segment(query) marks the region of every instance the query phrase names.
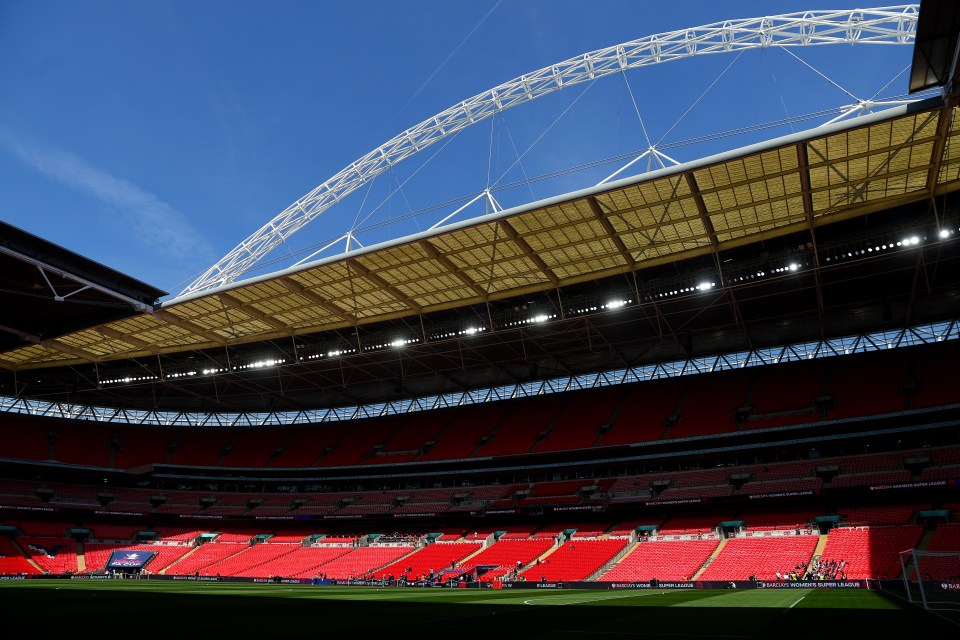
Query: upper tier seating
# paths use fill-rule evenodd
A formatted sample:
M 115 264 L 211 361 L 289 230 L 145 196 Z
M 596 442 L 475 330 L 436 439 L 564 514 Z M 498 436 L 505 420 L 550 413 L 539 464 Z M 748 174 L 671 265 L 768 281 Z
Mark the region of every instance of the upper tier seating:
M 736 425 L 732 419 L 736 408 L 742 405 L 747 394 L 750 372 L 742 370 L 735 370 L 690 376 L 679 406 L 679 421 L 670 428 L 669 438 L 673 439 L 731 432 L 736 431 Z
M 10 436 L 0 443 L 0 458 L 61 461 L 66 464 L 125 469 L 159 463 L 194 466 L 297 468 L 367 465 L 544 453 L 573 449 L 621 447 L 628 445 L 757 429 L 950 406 L 960 403 L 960 391 L 942 371 L 949 371 L 960 353 L 960 340 L 938 344 L 693 375 L 397 416 L 299 426 L 246 429 L 122 426 L 0 414 Z M 816 399 L 830 396 L 834 406 L 817 408 Z M 868 472 L 843 466 L 843 474 Z
M 550 395 L 508 402 L 508 410 L 490 434 L 490 441 L 478 447 L 475 456 L 491 456 L 514 455 L 529 453 L 537 442 L 537 436 L 550 426 L 565 402 L 565 397 L 559 393 Z
M 589 391 L 577 391 L 566 394 L 567 401 L 555 419 L 548 436 L 536 446 L 536 452 L 542 452 L 589 448 L 598 440 L 600 426 L 609 421 L 623 394 L 622 388 L 609 387 Z
M 813 398 L 823 395 L 824 374 L 822 361 L 802 362 L 780 364 L 775 376 L 768 375 L 766 368 L 760 367 L 753 371 L 752 397 L 749 403 L 754 412 L 748 416 L 743 425 L 744 429 L 756 429 L 776 427 L 817 421 L 819 417 Z
M 601 437 L 599 444 L 603 446 L 625 445 L 636 442 L 648 442 L 664 438 L 665 424 L 667 417 L 674 414 L 680 395 L 676 380 L 656 380 L 623 386 L 623 397 L 612 421 L 613 428 Z

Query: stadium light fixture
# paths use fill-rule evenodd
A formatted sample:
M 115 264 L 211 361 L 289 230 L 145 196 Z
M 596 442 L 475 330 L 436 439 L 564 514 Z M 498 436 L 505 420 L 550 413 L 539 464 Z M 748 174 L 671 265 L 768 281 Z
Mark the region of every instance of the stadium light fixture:
M 630 302 L 626 300 L 611 300 L 604 305 L 605 309 L 612 310 L 619 309 L 627 305 Z
M 943 229 L 939 231 L 939 236 L 941 239 L 945 239 L 949 237 L 951 233 L 949 229 Z

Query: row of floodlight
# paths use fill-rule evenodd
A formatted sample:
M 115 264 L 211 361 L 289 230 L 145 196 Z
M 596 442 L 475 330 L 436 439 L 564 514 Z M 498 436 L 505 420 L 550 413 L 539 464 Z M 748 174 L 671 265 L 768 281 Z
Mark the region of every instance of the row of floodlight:
M 360 351 L 357 347 L 343 347 L 300 355 L 295 358 L 267 357 L 232 366 L 221 365 L 199 369 L 182 370 L 161 375 L 150 373 L 141 373 L 100 380 L 101 384 L 123 384 L 158 381 L 162 378 L 173 379 L 246 371 L 284 365 L 296 361 L 302 362 L 353 355 Z M 848 251 L 839 251 L 832 257 L 826 257 L 825 262 L 836 261 L 889 251 L 918 246 L 927 240 L 926 236 L 913 234 L 905 235 L 899 240 L 875 241 L 875 245 Z M 728 281 L 733 284 L 770 276 L 800 272 L 807 266 L 802 260 L 793 259 L 774 267 L 731 277 Z M 614 297 L 603 303 L 578 303 L 567 309 L 567 315 L 576 315 L 606 311 L 615 311 L 634 304 L 634 299 L 627 297 Z M 703 280 L 699 283 L 671 288 L 644 296 L 648 302 L 713 290 L 718 284 L 711 280 Z M 515 318 L 497 324 L 499 328 L 512 328 L 545 323 L 558 317 L 556 312 L 537 312 L 527 317 Z M 466 327 L 458 329 L 448 329 L 430 336 L 431 340 L 456 338 L 475 335 L 489 330 L 487 326 L 474 323 Z M 407 336 L 362 346 L 364 351 L 372 351 L 390 348 L 401 348 L 422 342 L 422 338 Z M 942 228 L 937 234 L 942 241 L 960 234 L 960 228 L 952 226 Z
M 123 374 L 110 378 L 103 378 L 98 381 L 101 385 L 124 384 L 158 381 L 164 379 L 177 379 L 216 375 L 221 373 L 236 372 L 266 368 L 286 364 L 290 361 L 285 358 L 274 357 L 260 359 L 231 366 L 220 365 L 165 372 L 160 374 L 152 373 Z

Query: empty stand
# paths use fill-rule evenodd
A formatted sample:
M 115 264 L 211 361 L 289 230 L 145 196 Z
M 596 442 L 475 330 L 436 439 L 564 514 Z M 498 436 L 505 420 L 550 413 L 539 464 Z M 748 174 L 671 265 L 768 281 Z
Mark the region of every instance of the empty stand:
M 775 365 L 776 375 L 770 375 L 770 369 L 766 366 L 755 368 L 753 372 L 753 381 L 749 405 L 753 412 L 746 417 L 743 425 L 744 429 L 757 429 L 775 427 L 815 421 L 819 420 L 819 415 L 814 402 L 815 398 L 824 394 L 823 388 L 824 380 L 823 366 L 821 362 L 797 362 Z
M 611 560 L 630 543 L 625 539 L 590 539 L 588 540 L 572 540 L 561 546 L 541 561 L 522 573 L 528 580 L 563 581 L 585 580 Z
M 442 543 L 433 543 L 405 557 L 399 562 L 388 565 L 374 573 L 374 578 L 384 578 L 391 575 L 397 578 L 407 574 L 413 578 L 432 573 L 443 581 L 448 580 L 462 573 L 462 568 L 458 568 L 461 561 L 481 548 L 481 542 L 468 542 Z
M 829 532 L 826 545 L 821 556 L 821 560 L 844 561 L 848 564 L 844 570 L 848 579 L 882 578 L 897 578 L 901 571 L 899 553 L 916 547 L 923 529 L 918 525 L 899 526 L 846 527 L 834 528 Z
M 30 558 L 34 562 L 44 571 L 53 574 L 76 573 L 78 570 L 76 542 L 71 538 L 37 537 L 22 536 L 17 538 L 17 543 Z
M 925 550 L 933 552 L 954 552 L 958 555 L 944 556 L 925 556 L 920 561 L 920 570 L 922 579 L 939 580 L 955 580 L 960 579 L 960 523 L 938 524 Z
M 516 540 L 506 540 L 502 539 L 482 551 L 463 565 L 465 570 L 472 570 L 476 568 L 490 568 L 479 576 L 479 581 L 488 582 L 512 572 L 527 565 L 543 554 L 554 545 L 553 539 L 542 539 Z
M 284 451 L 271 461 L 271 467 L 296 468 L 313 467 L 321 464 L 328 451 L 333 452 L 338 440 L 351 428 L 351 423 L 345 421 L 312 425 L 308 425 L 295 429 L 292 437 L 286 444 Z
M 214 575 L 207 569 L 212 565 L 241 552 L 250 545 L 240 543 L 228 543 L 208 542 L 197 547 L 167 568 L 164 572 L 169 575 L 191 575 L 198 573 L 205 575 Z
M 279 451 L 290 439 L 293 434 L 289 429 L 270 428 L 256 431 L 238 431 L 235 438 L 229 445 L 229 451 L 225 453 L 221 462 L 221 466 L 228 467 L 249 468 L 270 466 L 272 459 L 279 455 Z
M 414 546 L 397 546 L 379 547 L 371 546 L 353 549 L 349 552 L 329 561 L 317 568 L 319 572 L 326 574 L 329 578 L 340 579 L 358 578 L 367 576 L 379 569 L 395 562 L 402 557 L 414 551 Z
M 720 540 L 709 540 L 657 541 L 649 541 L 638 543 L 634 549 L 599 579 L 607 581 L 647 581 L 654 579 L 665 581 L 687 581 L 700 569 L 717 546 Z
M 745 580 L 754 575 L 760 580 L 775 580 L 777 572 L 789 571 L 799 564 L 805 567 L 809 564 L 818 540 L 816 535 L 787 535 L 775 537 L 739 538 L 729 539 L 721 551 L 697 578 L 701 580 Z
M 515 400 L 508 403 L 508 410 L 490 435 L 490 440 L 478 448 L 475 455 L 484 456 L 517 455 L 530 452 L 536 443 L 539 434 L 546 431 L 563 405 L 564 399 L 559 393 L 551 395 Z
M 108 467 L 111 453 L 111 430 L 107 427 L 94 424 L 59 422 L 56 428 L 53 448 L 55 453 L 54 459 L 64 463 L 70 464 L 103 467 Z
M 674 414 L 680 395 L 680 390 L 675 380 L 657 380 L 626 385 L 623 389 L 623 395 L 620 405 L 612 422 L 613 426 L 600 440 L 601 446 L 629 444 L 635 442 L 646 442 L 658 440 L 664 437 L 666 418 Z
M 741 370 L 733 370 L 692 376 L 688 379 L 679 408 L 679 421 L 670 428 L 668 437 L 672 439 L 732 432 L 736 430 L 737 425 L 732 419 L 736 408 L 743 405 L 749 385 L 749 372 Z
M 50 458 L 50 440 L 48 435 L 52 430 L 53 422 L 6 413 L 0 415 L 0 426 L 3 430 L 4 437 L 0 439 L 0 458 L 24 459 L 29 460 L 46 460 Z
M 674 516 L 667 520 L 659 529 L 659 534 L 693 534 L 706 533 L 711 531 L 717 527 L 721 521 L 732 520 L 729 516 L 707 515 L 691 515 L 689 516 Z
M 170 445 L 175 442 L 178 432 L 174 430 L 142 427 L 134 425 L 114 429 L 111 435 L 110 445 L 115 449 L 113 467 L 120 469 L 128 469 L 153 464 L 166 462 L 170 451 Z
M 590 448 L 600 437 L 600 426 L 609 422 L 623 394 L 622 390 L 617 386 L 583 391 L 577 391 L 566 394 L 567 401 L 555 419 L 547 437 L 537 445 L 536 451 L 541 452 Z
M 217 466 L 225 448 L 232 442 L 236 435 L 232 430 L 212 431 L 208 430 L 188 431 L 180 430 L 173 451 L 170 457 L 170 464 L 197 466 Z
M 205 568 L 206 573 L 214 572 L 226 575 L 241 577 L 269 577 L 280 574 L 273 573 L 273 568 L 284 565 L 282 559 L 302 547 L 297 543 L 263 543 L 250 546 L 238 553 Z
M 471 407 L 466 411 L 458 409 L 449 409 L 437 413 L 447 418 L 447 423 L 431 450 L 420 456 L 418 460 L 438 460 L 467 458 L 477 449 L 481 440 L 486 437 L 501 419 L 508 408 L 508 402 L 495 402 L 488 404 Z
M 38 568 L 29 562 L 27 558 L 15 544 L 8 538 L 4 536 L 0 536 L 0 575 L 34 575 L 42 573 Z
M 836 400 L 836 406 L 827 413 L 830 419 L 846 418 L 899 411 L 905 409 L 905 400 L 901 391 L 907 377 L 907 357 L 900 350 L 890 352 L 880 352 L 861 354 L 853 358 L 843 357 L 829 358 L 828 363 L 829 389 Z M 876 375 L 871 372 L 881 370 L 883 375 Z
M 158 573 L 190 551 L 192 547 L 184 545 L 136 544 L 123 544 L 91 543 L 84 543 L 84 555 L 87 573 L 103 572 L 113 551 L 148 551 L 158 554 L 152 558 L 144 568 L 152 573 Z

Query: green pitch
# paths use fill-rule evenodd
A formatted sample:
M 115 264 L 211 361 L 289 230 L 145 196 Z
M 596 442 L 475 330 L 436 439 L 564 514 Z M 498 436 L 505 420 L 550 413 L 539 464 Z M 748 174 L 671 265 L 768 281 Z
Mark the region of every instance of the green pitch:
M 426 633 L 426 637 L 477 638 L 515 637 L 534 638 L 608 638 L 639 637 L 674 640 L 712 638 L 731 639 L 808 637 L 819 638 L 899 637 L 960 638 L 960 628 L 948 620 L 920 610 L 891 595 L 876 591 L 796 589 L 766 590 L 617 591 L 569 590 L 560 591 L 391 588 L 142 581 L 37 580 L 0 582 L 0 593 L 6 628 L 29 629 L 46 637 L 98 637 L 171 638 L 207 637 L 214 638 L 343 637 L 370 638 L 405 637 Z

